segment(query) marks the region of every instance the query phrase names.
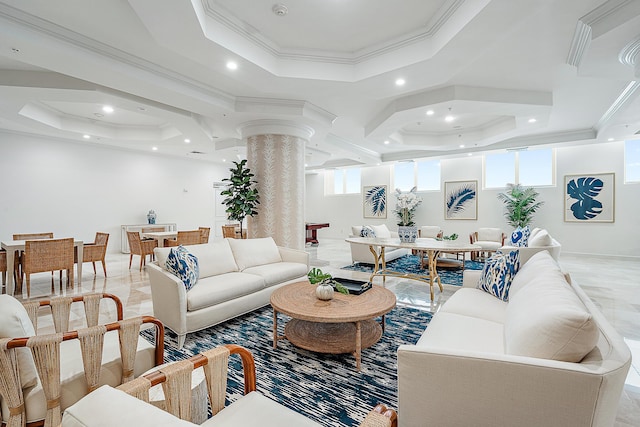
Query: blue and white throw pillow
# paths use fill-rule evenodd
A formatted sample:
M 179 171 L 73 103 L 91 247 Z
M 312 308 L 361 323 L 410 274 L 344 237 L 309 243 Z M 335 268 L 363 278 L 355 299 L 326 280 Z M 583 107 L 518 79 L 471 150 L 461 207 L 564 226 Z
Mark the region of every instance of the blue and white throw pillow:
M 360 235 L 362 237 L 370 237 L 375 238 L 376 236 L 376 234 L 372 227 L 365 225 L 364 227 L 363 225 Z
M 508 301 L 511 283 L 520 266 L 520 260 L 519 251 L 516 250 L 505 253 L 498 251 L 486 261 L 480 280 L 477 287 L 482 290 L 504 301 Z
M 199 277 L 199 269 L 197 257 L 190 253 L 181 245 L 176 248 L 171 249 L 166 260 L 166 269 L 181 280 L 187 290 L 191 289 L 196 283 Z
M 519 227 L 514 230 L 511 235 L 511 245 L 518 247 L 527 247 L 528 243 L 529 235 L 530 237 L 531 231 L 529 225 L 523 227 Z

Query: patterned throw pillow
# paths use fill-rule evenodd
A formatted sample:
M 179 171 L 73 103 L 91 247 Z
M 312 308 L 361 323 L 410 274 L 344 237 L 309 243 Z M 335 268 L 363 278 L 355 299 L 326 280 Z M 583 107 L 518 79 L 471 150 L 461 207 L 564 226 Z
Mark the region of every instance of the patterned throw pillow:
M 176 248 L 172 248 L 169 253 L 166 260 L 166 269 L 181 280 L 187 290 L 191 289 L 196 283 L 199 277 L 199 270 L 197 257 L 190 253 L 181 245 Z
M 524 228 L 519 227 L 512 232 L 511 237 L 511 245 L 518 247 L 527 247 L 529 237 L 531 233 L 529 225 L 522 227 Z
M 478 288 L 504 301 L 508 301 L 509 295 L 509 290 L 512 281 L 520 266 L 520 262 L 519 251 L 516 250 L 505 253 L 498 251 L 486 261 L 480 280 L 478 284 Z
M 376 237 L 376 233 L 375 232 L 371 226 L 365 226 L 367 225 L 363 226 L 360 235 L 362 237 L 369 237 L 374 238 Z

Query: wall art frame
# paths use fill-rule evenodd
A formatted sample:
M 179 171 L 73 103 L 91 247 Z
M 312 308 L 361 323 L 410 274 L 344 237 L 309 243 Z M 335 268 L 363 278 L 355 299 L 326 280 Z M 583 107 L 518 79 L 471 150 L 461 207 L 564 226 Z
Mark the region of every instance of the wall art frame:
M 478 206 L 477 202 L 478 198 L 478 180 L 470 180 L 468 181 L 449 181 L 444 183 L 444 216 L 445 220 L 477 220 L 477 216 Z
M 387 219 L 387 209 L 388 193 L 386 185 L 378 185 L 376 186 L 363 186 L 363 217 L 368 218 Z
M 570 222 L 593 223 L 611 223 L 615 221 L 615 173 L 596 173 L 590 174 L 564 175 L 564 222 Z

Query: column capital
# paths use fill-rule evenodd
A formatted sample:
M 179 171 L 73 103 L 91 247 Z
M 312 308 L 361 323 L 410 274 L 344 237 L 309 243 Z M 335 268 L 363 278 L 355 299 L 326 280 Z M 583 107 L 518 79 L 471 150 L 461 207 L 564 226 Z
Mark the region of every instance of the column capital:
M 293 122 L 295 121 L 281 120 L 263 119 L 261 120 L 256 120 L 243 123 L 238 126 L 238 131 L 241 135 L 241 139 L 245 139 L 256 135 L 277 134 L 295 136 L 303 139 L 308 142 L 315 132 L 313 128 L 304 124 Z

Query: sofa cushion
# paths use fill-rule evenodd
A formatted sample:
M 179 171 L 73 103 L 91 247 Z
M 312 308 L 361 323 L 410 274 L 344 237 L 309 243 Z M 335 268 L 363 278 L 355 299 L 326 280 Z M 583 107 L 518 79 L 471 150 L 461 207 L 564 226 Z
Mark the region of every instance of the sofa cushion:
M 308 273 L 306 264 L 287 262 L 278 262 L 280 263 L 267 264 L 248 268 L 242 271 L 247 274 L 254 274 L 264 278 L 266 288 L 267 287 L 285 282 L 291 280 L 306 277 L 307 271 Z
M 266 238 L 246 239 L 228 239 L 229 244 L 233 253 L 236 263 L 240 271 L 250 267 L 278 262 L 282 261 L 280 253 L 275 242 L 270 236 Z
M 500 323 L 504 323 L 506 312 L 507 302 L 501 300 L 481 290 L 474 288 L 463 288 L 456 291 L 446 302 L 440 309 L 438 313 L 446 312 L 468 316 Z
M 528 244 L 530 233 L 530 228 L 528 225 L 524 227 L 517 227 L 511 234 L 511 245 L 517 247 L 524 247 L 528 246 Z
M 510 296 L 514 296 L 516 294 L 523 288 L 534 282 L 537 278 L 542 280 L 547 277 L 552 278 L 562 273 L 558 264 L 547 251 L 542 251 L 531 256 L 527 262 L 522 265 L 513 279 L 509 292 Z
M 205 278 L 201 278 L 198 282 L 187 294 L 187 311 L 194 311 L 228 301 L 262 290 L 265 286 L 265 282 L 263 278 L 256 275 L 239 272 L 231 272 Z
M 377 237 L 376 233 L 375 232 L 371 226 L 366 225 L 361 227 L 359 235 L 361 237 L 369 237 L 373 238 Z
M 185 248 L 181 245 L 176 248 L 171 249 L 165 263 L 166 269 L 181 280 L 187 290 L 191 289 L 197 281 L 199 277 L 198 259 Z
M 561 272 L 557 271 L 542 277 L 538 277 L 529 285 L 524 287 L 510 299 L 506 312 L 505 327 L 505 349 L 508 354 L 549 359 L 570 362 L 579 362 L 596 346 L 599 335 L 599 329 L 591 314 L 567 282 Z
M 501 323 L 454 313 L 438 312 L 433 318 L 415 346 L 458 351 L 472 351 L 504 354 L 504 331 Z
M 530 247 L 544 247 L 552 245 L 552 239 L 547 230 L 541 230 L 533 236 L 530 237 L 528 245 Z
M 199 277 L 202 278 L 226 273 L 239 271 L 232 251 L 227 239 L 223 240 L 217 241 L 206 244 L 190 245 L 183 246 L 198 259 L 199 269 Z M 166 260 L 171 248 L 156 248 L 154 251 L 159 266 L 166 270 Z
M 11 338 L 28 337 L 36 335 L 34 327 L 23 305 L 16 298 L 3 293 L 0 297 L 0 338 Z M 37 373 L 30 349 L 26 348 L 16 349 L 17 361 L 22 388 L 30 387 L 35 385 L 37 381 Z
M 87 384 L 85 378 L 82 357 L 79 340 L 75 339 L 62 342 L 60 347 L 61 373 L 61 406 L 63 410 L 77 402 L 87 394 Z M 107 384 L 115 387 L 121 383 L 122 373 L 118 333 L 117 331 L 106 332 L 102 360 L 102 367 L 100 377 L 100 384 Z M 41 384 L 38 379 L 37 386 L 28 388 L 24 392 L 27 422 L 32 422 L 44 419 L 46 414 L 46 402 Z M 134 366 L 134 375 L 137 377 L 154 366 L 155 356 L 155 347 L 143 338 L 139 336 L 136 358 Z M 3 412 L 7 413 L 6 405 L 3 400 Z
M 262 395 L 261 393 L 254 391 L 232 403 L 217 414 L 202 424 L 203 427 L 252 426 L 285 426 L 308 427 L 320 427 L 321 425 L 290 409 Z
M 117 389 L 107 386 L 102 386 L 91 393 L 66 410 L 63 415 L 62 422 L 62 427 L 102 427 L 125 426 L 147 427 L 186 426 L 194 426 L 196 425 L 180 419 L 167 412 Z
M 513 279 L 518 271 L 520 264 L 518 251 L 511 251 L 504 253 L 498 251 L 486 261 L 478 285 L 478 289 L 482 290 L 496 297 L 503 301 L 509 301 L 509 289 Z
M 370 226 L 373 230 L 375 234 L 375 236 L 373 237 L 384 238 L 391 238 L 391 232 L 385 224 L 381 224 L 383 225 L 374 225 Z
M 351 226 L 351 235 L 355 237 L 361 236 L 361 233 L 363 226 Z

